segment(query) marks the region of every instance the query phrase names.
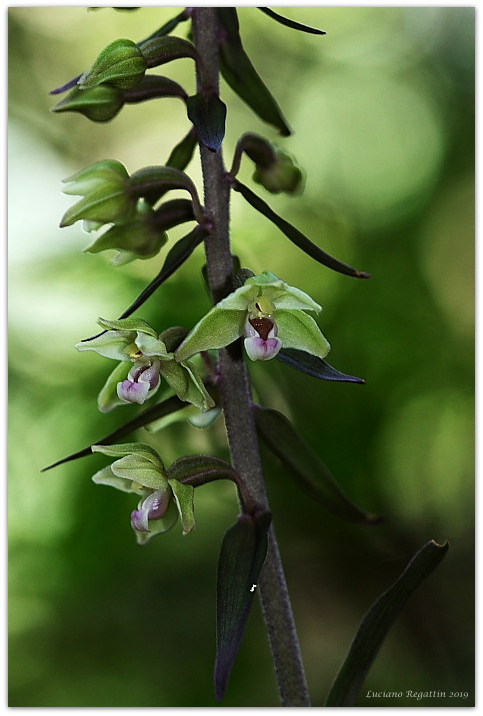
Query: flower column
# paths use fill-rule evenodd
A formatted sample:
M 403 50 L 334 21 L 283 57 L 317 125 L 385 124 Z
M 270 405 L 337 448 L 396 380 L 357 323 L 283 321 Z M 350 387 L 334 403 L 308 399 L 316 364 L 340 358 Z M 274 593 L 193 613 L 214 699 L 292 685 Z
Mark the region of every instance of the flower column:
M 268 555 L 260 578 L 259 588 L 275 666 L 281 699 L 284 706 L 310 706 L 309 698 L 291 606 L 276 539 L 272 529 L 270 534 Z M 241 341 L 230 348 L 221 350 L 219 359 L 220 385 L 225 421 L 233 465 L 247 485 L 255 500 L 268 508 L 255 424 L 252 410 L 250 384 L 242 353 Z M 201 145 L 205 209 L 213 223 L 213 228 L 205 243 L 209 282 L 214 302 L 218 302 L 233 290 L 232 280 L 233 266 L 229 237 L 229 189 L 221 151 L 215 153 Z M 192 8 L 193 33 L 195 45 L 202 60 L 197 69 L 197 92 L 207 95 L 219 92 L 218 40 L 217 8 Z

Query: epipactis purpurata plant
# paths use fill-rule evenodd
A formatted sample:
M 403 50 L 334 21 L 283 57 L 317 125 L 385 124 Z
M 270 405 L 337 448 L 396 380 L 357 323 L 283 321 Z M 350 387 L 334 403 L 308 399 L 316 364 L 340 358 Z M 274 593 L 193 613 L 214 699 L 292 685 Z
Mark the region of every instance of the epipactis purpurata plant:
M 227 109 L 218 92 L 220 75 L 261 120 L 285 136 L 292 134 L 286 118 L 245 52 L 240 34 L 236 8 L 186 8 L 140 43 L 123 37 L 104 48 L 89 68 L 51 93 L 66 95 L 52 110 L 57 113 L 76 112 L 94 122 L 111 122 L 127 106 L 165 97 L 177 98 L 185 105 L 188 131 L 171 152 L 165 164 L 144 167 L 130 174 L 120 161 L 103 158 L 65 180 L 65 193 L 82 197 L 62 216 L 61 227 L 82 221 L 85 230 L 96 235 L 87 252 L 117 251 L 113 263 L 120 265 L 136 259 L 147 260 L 157 255 L 169 241 L 169 230 L 190 222 L 192 229 L 168 250 L 161 270 L 117 320 L 98 319 L 102 332 L 77 344 L 78 351 L 93 351 L 118 363 L 98 395 L 98 408 L 105 413 L 121 405 L 136 410 L 151 403 L 111 434 L 56 464 L 97 452 L 116 459 L 93 476 L 94 483 L 111 486 L 140 498 L 136 509 L 131 511 L 131 524 L 140 545 L 171 528 L 180 519 L 183 534 L 191 534 L 195 528 L 194 491 L 211 480 L 228 479 L 237 485 L 240 514 L 222 542 L 218 567 L 215 696 L 222 700 L 243 635 L 255 591 L 258 584 L 283 706 L 310 706 L 291 606 L 271 520 L 258 442 L 260 438 L 293 476 L 329 511 L 349 521 L 372 525 L 378 519 L 353 504 L 287 418 L 275 410 L 252 402 L 248 363 L 275 359 L 318 379 L 364 383 L 359 379 L 342 373 L 325 362 L 330 346 L 311 314 L 318 314 L 322 307 L 301 289 L 289 285 L 268 270 L 258 274 L 243 268 L 231 252 L 228 218 L 231 190 L 236 191 L 306 255 L 333 271 L 357 278 L 370 276 L 327 254 L 236 178 L 244 156 L 254 163 L 253 181 L 271 194 L 302 192 L 303 175 L 294 158 L 280 145 L 248 131 L 237 142 L 230 171 L 225 169 L 222 154 Z M 143 319 L 132 316 L 204 242 L 206 258 L 205 280 L 214 305 L 191 329 L 163 325 L 162 310 L 156 330 Z M 138 442 L 118 442 L 139 428 L 158 424 L 189 406 L 185 414 L 194 425 L 193 411 L 198 411 L 198 425 L 208 426 L 223 412 L 231 463 L 213 454 L 182 455 L 167 469 L 155 448 Z M 149 70 L 186 57 L 195 63 L 196 87 L 192 94 L 167 76 L 150 74 Z M 201 155 L 204 206 L 194 182 L 185 171 L 198 147 Z M 270 18 L 296 30 L 321 35 L 326 33 L 282 17 L 268 8 L 258 8 Z M 172 32 L 186 21 L 190 27 L 189 39 L 173 36 Z M 189 197 L 164 200 L 171 190 L 185 190 Z M 242 344 L 250 361 L 243 361 Z

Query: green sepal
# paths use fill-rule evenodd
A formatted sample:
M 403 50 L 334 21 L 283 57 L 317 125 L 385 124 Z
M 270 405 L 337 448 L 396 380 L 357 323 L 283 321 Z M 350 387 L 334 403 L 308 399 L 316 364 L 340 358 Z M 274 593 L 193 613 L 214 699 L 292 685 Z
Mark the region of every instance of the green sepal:
M 111 411 L 118 406 L 125 405 L 125 402 L 118 397 L 117 390 L 118 383 L 126 379 L 132 364 L 129 362 L 121 362 L 113 370 L 108 377 L 104 385 L 101 389 L 98 395 L 97 402 L 98 408 L 100 412 L 106 413 Z
M 54 113 L 71 112 L 76 112 L 81 114 L 92 121 L 99 122 L 107 122 L 114 118 L 122 108 L 124 104 L 124 96 L 122 90 L 110 85 L 105 84 L 93 87 L 87 90 L 82 90 L 77 86 L 72 89 L 69 94 L 49 110 Z
M 222 348 L 232 343 L 243 334 L 245 319 L 245 312 L 238 310 L 224 310 L 215 306 L 199 321 L 175 353 L 175 359 L 182 362 L 195 354 L 205 350 Z
M 220 148 L 225 134 L 226 106 L 220 99 L 218 95 L 213 93 L 207 94 L 199 93 L 187 99 L 187 111 L 188 117 L 193 124 L 203 145 L 212 151 L 216 151 Z
M 127 443 L 113 446 L 93 445 L 92 451 L 119 458 L 111 464 L 110 468 L 115 476 L 148 489 L 159 490 L 167 487 L 167 477 L 163 462 L 157 452 L 149 446 L 139 443 Z
M 217 12 L 223 31 L 220 41 L 220 70 L 225 80 L 239 97 L 264 121 L 278 129 L 281 135 L 286 136 L 291 135 L 291 130 L 280 108 L 270 92 L 256 71 L 245 51 L 241 41 L 236 7 L 218 7 Z
M 310 310 L 319 313 L 322 307 L 312 299 L 309 295 L 297 288 L 287 284 L 270 271 L 265 271 L 255 276 L 249 277 L 245 282 L 245 286 L 258 286 L 261 290 L 261 295 L 266 296 L 270 301 L 276 305 L 277 310 L 281 309 L 298 310 Z
M 80 89 L 89 89 L 98 85 L 106 83 L 123 90 L 127 90 L 137 85 L 143 77 L 148 65 L 136 43 L 128 39 L 122 38 L 114 41 L 102 50 L 90 69 L 82 74 L 78 82 Z
M 110 486 L 120 491 L 128 493 L 133 493 L 141 496 L 145 496 L 145 489 L 137 483 L 133 483 L 114 474 L 110 465 L 93 474 L 92 481 L 96 484 Z
M 205 387 L 203 382 L 196 369 L 192 364 L 184 362 L 180 363 L 172 360 L 161 364 L 161 374 L 176 393 L 180 399 L 194 405 L 203 411 L 210 409 L 214 406 L 214 402 Z
M 137 332 L 146 334 L 156 338 L 158 335 L 148 322 L 141 318 L 137 317 L 131 317 L 115 320 L 108 320 L 101 318 L 98 319 L 98 324 L 103 328 L 107 330 L 118 331 Z
M 331 513 L 350 522 L 362 524 L 375 524 L 381 521 L 381 517 L 367 513 L 352 502 L 344 493 L 330 472 L 315 453 L 302 438 L 287 418 L 278 411 L 256 405 L 254 411 L 257 430 L 262 439 L 271 451 L 281 462 L 298 484 L 320 504 Z
M 417 588 L 434 570 L 445 556 L 449 548 L 448 541 L 440 545 L 431 539 L 414 555 L 403 572 L 394 584 L 378 598 L 363 618 L 347 655 L 328 694 L 325 707 L 354 706 L 359 692 L 387 634 L 411 595 Z
M 175 479 L 168 479 L 168 483 L 171 487 L 178 511 L 180 516 L 183 533 L 183 535 L 187 535 L 196 528 L 196 524 L 194 514 L 194 487 L 190 485 L 186 485 Z
M 271 522 L 271 514 L 265 510 L 254 515 L 243 513 L 238 517 L 237 521 L 226 533 L 222 543 L 218 565 L 217 582 L 217 650 L 214 679 L 216 700 L 222 701 L 226 690 L 231 670 L 241 645 L 248 617 L 258 583 L 259 575 L 266 557 L 268 542 L 268 532 Z
M 296 311 L 281 309 L 276 311 L 276 318 L 279 335 L 283 337 L 283 346 L 287 348 L 296 348 L 314 355 L 322 359 L 327 355 L 330 350 L 330 345 L 320 330 L 317 324 L 313 318 L 302 311 Z

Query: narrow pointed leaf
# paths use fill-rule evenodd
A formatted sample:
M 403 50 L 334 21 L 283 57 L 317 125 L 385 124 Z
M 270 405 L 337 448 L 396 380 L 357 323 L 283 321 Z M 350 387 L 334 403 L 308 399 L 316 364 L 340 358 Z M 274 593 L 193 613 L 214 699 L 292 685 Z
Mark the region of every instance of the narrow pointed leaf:
M 182 401 L 176 396 L 173 396 L 148 409 L 118 428 L 114 431 L 105 437 L 95 441 L 90 445 L 42 469 L 43 472 L 66 463 L 92 454 L 92 445 L 111 445 L 122 439 L 136 430 L 151 423 L 152 422 L 172 413 L 187 407 L 189 404 Z
M 276 225 L 289 240 L 318 262 L 333 270 L 346 275 L 357 278 L 370 278 L 370 274 L 358 270 L 346 264 L 331 256 L 311 241 L 301 232 L 288 222 L 273 211 L 266 202 L 256 195 L 246 186 L 237 180 L 233 180 L 233 190 L 240 192 L 245 199 L 256 209 Z
M 271 513 L 262 512 L 255 516 L 244 513 L 239 516 L 236 523 L 227 531 L 223 540 L 219 559 L 217 579 L 217 652 L 214 677 L 216 700 L 221 701 L 225 693 L 231 671 L 242 641 L 249 613 L 257 586 L 259 575 L 267 554 L 267 536 L 271 521 Z
M 194 127 L 189 132 L 173 149 L 165 165 L 181 170 L 184 170 L 191 160 L 198 143 L 198 141 Z
M 281 24 L 288 27 L 311 34 L 325 35 L 326 32 L 300 23 L 280 15 L 267 7 L 259 7 L 258 9 L 265 13 L 267 15 Z
M 167 35 L 173 31 L 177 26 L 181 22 L 185 21 L 190 17 L 186 10 L 183 10 L 180 14 L 171 19 L 149 37 L 139 44 L 141 46 L 146 43 L 155 38 Z
M 188 117 L 196 129 L 201 142 L 212 151 L 216 151 L 221 147 L 225 132 L 226 106 L 216 94 L 205 95 L 201 93 L 192 96 L 187 99 L 187 109 Z
M 316 356 L 301 350 L 290 348 L 282 348 L 279 352 L 276 357 L 279 361 L 295 369 L 314 377 L 324 380 L 365 384 L 363 379 L 346 374 L 331 366 L 324 360 Z
M 396 582 L 378 598 L 363 618 L 346 658 L 331 688 L 325 704 L 326 707 L 353 706 L 364 681 L 389 630 L 415 589 L 430 575 L 443 559 L 449 548 L 448 542 L 439 544 L 430 539 L 414 556 Z
M 127 309 L 120 315 L 119 320 L 127 318 L 139 308 L 186 260 L 197 246 L 202 242 L 209 232 L 198 225 L 191 232 L 176 243 L 168 253 L 162 268 L 160 272 Z M 100 333 L 83 340 L 82 342 L 87 342 L 98 337 L 103 334 Z
M 244 49 L 241 41 L 236 8 L 228 7 L 218 7 L 217 11 L 222 30 L 220 42 L 220 69 L 225 80 L 239 97 L 265 122 L 275 127 L 284 136 L 291 135 L 291 130 L 279 106 L 253 66 Z
M 362 524 L 374 524 L 380 521 L 380 517 L 366 512 L 353 503 L 344 493 L 329 470 L 303 439 L 285 416 L 276 410 L 255 406 L 255 414 L 256 426 L 260 436 L 272 452 L 284 465 L 292 476 L 311 496 L 331 513 L 350 522 Z

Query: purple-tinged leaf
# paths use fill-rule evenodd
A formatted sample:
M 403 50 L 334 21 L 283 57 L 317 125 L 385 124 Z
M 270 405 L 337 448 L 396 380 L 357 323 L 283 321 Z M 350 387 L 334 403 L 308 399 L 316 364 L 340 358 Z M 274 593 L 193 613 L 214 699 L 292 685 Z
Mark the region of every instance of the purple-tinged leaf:
M 42 469 L 42 473 L 60 465 L 92 454 L 92 445 L 111 445 L 122 439 L 136 430 L 157 420 L 165 416 L 189 406 L 189 403 L 182 401 L 177 396 L 173 396 L 146 410 L 117 429 L 105 437 L 95 441 L 89 446 L 69 455 Z
M 295 369 L 314 377 L 321 379 L 330 381 L 349 382 L 361 384 L 366 384 L 363 379 L 345 374 L 330 365 L 324 360 L 316 356 L 297 349 L 287 348 L 280 351 L 276 357 L 281 362 Z
M 275 410 L 254 405 L 257 431 L 262 439 L 271 451 L 281 462 L 298 484 L 320 504 L 331 513 L 350 522 L 371 525 L 381 521 L 381 517 L 367 513 L 352 502 L 344 493 L 329 470 L 299 434 L 287 418 L 281 413 Z
M 304 32 L 311 34 L 324 35 L 326 34 L 326 32 L 300 23 L 280 15 L 267 7 L 259 7 L 258 9 L 265 13 L 267 15 L 281 24 L 288 27 Z
M 286 136 L 291 135 L 291 130 L 277 103 L 253 66 L 244 49 L 240 37 L 236 7 L 218 7 L 217 11 L 220 24 L 220 69 L 223 77 L 233 90 L 262 120 L 278 129 L 281 135 Z
M 120 315 L 118 320 L 126 318 L 136 311 L 188 258 L 196 247 L 202 242 L 209 232 L 200 226 L 196 226 L 191 232 L 177 242 L 168 253 L 162 268 L 160 272 L 125 311 Z M 102 332 L 83 340 L 82 342 L 87 342 L 102 335 L 105 331 Z
M 416 589 L 433 571 L 443 559 L 449 548 L 448 541 L 440 545 L 431 539 L 414 555 L 396 582 L 379 597 L 364 616 L 344 662 L 331 688 L 325 704 L 326 707 L 353 706 L 364 681 L 388 632 L 411 595 Z
M 188 117 L 193 124 L 203 145 L 212 151 L 216 152 L 221 146 L 225 132 L 226 106 L 216 94 L 207 94 L 199 93 L 187 99 L 187 109 Z
M 223 540 L 219 559 L 217 579 L 217 651 L 214 678 L 216 699 L 221 702 L 225 693 L 231 671 L 242 641 L 249 613 L 257 587 L 260 572 L 266 557 L 268 543 L 267 537 L 271 522 L 271 514 L 267 511 L 262 511 L 255 514 L 244 513 L 239 516 L 236 523 L 227 531 Z
M 290 240 L 313 259 L 333 270 L 352 277 L 365 279 L 370 278 L 370 274 L 358 270 L 346 264 L 331 256 L 311 241 L 301 232 L 288 222 L 273 211 L 266 202 L 255 194 L 247 187 L 234 178 L 232 185 L 234 190 L 240 192 L 245 199 L 256 209 L 277 226 L 285 235 Z

